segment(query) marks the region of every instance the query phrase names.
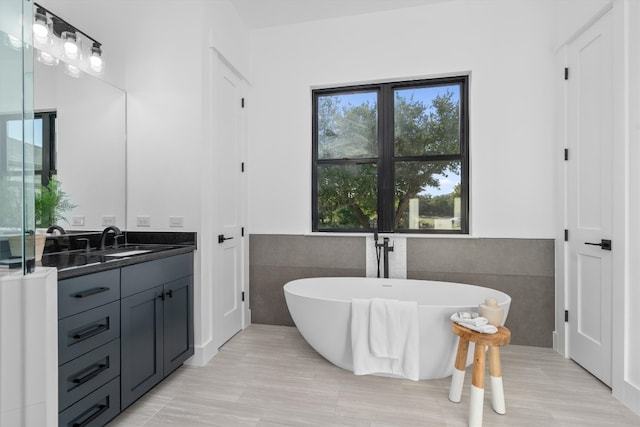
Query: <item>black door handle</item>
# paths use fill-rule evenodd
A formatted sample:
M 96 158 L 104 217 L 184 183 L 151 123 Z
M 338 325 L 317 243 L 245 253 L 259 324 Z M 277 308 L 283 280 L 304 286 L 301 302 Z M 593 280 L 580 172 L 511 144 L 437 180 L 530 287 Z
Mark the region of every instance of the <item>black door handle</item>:
M 597 243 L 585 242 L 586 245 L 600 246 L 602 248 L 600 249 L 611 251 L 612 249 L 612 244 L 611 240 L 607 239 L 602 239 L 600 243 Z
M 218 242 L 219 244 L 224 243 L 224 241 L 233 239 L 233 237 L 229 237 L 227 238 L 223 235 L 225 234 L 222 234 L 218 235 Z

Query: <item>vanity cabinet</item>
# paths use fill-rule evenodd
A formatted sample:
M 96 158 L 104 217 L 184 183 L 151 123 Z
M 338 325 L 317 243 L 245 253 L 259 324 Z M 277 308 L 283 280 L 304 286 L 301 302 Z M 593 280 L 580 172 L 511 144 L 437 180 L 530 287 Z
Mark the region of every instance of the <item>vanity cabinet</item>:
M 194 354 L 193 307 L 193 255 L 191 252 L 58 281 L 58 366 L 59 426 L 103 426 Z
M 121 353 L 122 357 L 121 370 L 121 406 L 123 410 L 178 367 L 194 353 L 193 342 L 193 265 L 192 253 L 178 256 L 148 262 L 122 268 L 121 277 L 122 289 L 121 312 Z
M 102 425 L 117 415 L 120 411 L 120 270 L 110 270 L 64 280 L 58 283 L 58 367 L 59 426 Z

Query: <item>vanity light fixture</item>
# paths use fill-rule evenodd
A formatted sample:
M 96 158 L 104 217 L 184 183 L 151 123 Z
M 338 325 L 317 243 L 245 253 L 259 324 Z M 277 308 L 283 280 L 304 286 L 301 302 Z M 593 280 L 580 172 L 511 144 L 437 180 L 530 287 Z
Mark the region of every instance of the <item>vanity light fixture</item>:
M 104 61 L 101 43 L 37 3 L 34 3 L 33 29 L 38 61 L 47 65 L 57 65 L 60 60 L 65 63 L 65 73 L 73 77 L 80 77 L 81 71 L 85 71 L 91 74 L 101 74 L 104 70 Z

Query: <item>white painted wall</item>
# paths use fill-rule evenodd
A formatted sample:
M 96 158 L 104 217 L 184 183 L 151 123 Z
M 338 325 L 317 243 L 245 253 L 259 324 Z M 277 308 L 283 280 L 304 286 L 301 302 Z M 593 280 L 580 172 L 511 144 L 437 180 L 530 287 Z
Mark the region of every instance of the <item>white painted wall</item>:
M 552 82 L 559 72 L 553 68 L 553 30 L 552 3 L 532 0 L 514 1 L 483 0 L 441 3 L 420 7 L 252 31 L 251 48 L 253 92 L 250 101 L 252 120 L 250 132 L 250 233 L 300 234 L 311 231 L 311 88 L 369 81 L 470 73 L 470 131 L 471 233 L 479 237 L 552 238 L 554 225 L 553 124 L 554 119 Z

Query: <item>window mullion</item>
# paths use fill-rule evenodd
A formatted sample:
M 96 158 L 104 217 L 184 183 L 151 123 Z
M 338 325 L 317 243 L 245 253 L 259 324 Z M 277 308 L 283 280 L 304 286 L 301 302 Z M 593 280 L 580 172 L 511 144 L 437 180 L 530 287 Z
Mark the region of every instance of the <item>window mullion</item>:
M 380 134 L 381 138 L 380 161 L 379 166 L 379 198 L 378 202 L 379 216 L 379 231 L 386 232 L 392 232 L 394 229 L 395 202 L 394 204 L 394 165 L 393 161 L 394 151 L 394 124 L 393 91 L 391 85 L 382 85 L 380 95 L 379 111 L 381 124 Z

